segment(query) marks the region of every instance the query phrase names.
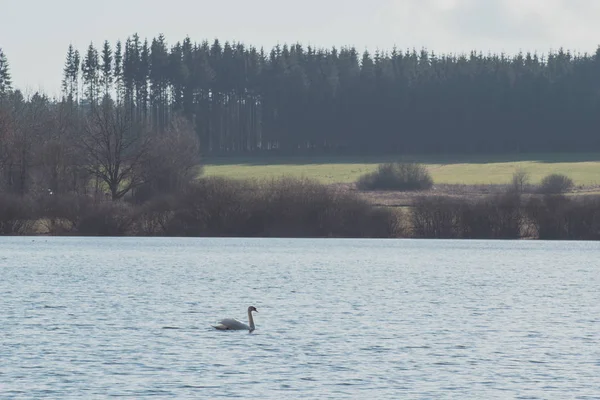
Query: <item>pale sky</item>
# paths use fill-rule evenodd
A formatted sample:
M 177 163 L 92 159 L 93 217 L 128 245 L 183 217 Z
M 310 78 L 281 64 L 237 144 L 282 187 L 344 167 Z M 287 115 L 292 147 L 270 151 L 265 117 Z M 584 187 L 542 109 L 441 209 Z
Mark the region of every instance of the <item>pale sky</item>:
M 170 45 L 189 36 L 194 41 L 210 40 L 235 41 L 270 49 L 273 45 L 298 42 L 323 47 L 355 46 L 359 50 L 391 49 L 395 45 L 401 49 L 425 47 L 438 53 L 467 52 L 471 50 L 514 53 L 520 50 L 543 53 L 563 47 L 572 51 L 593 53 L 600 42 L 600 0 L 311 0 L 296 1 L 274 0 L 109 0 L 97 1 L 75 0 L 0 0 L 0 44 L 10 63 L 14 86 L 28 92 L 42 90 L 51 95 L 59 93 L 66 50 L 70 42 L 83 53 L 91 41 L 99 48 L 105 38 L 113 44 L 119 39 L 124 40 L 136 32 L 149 39 L 163 33 Z

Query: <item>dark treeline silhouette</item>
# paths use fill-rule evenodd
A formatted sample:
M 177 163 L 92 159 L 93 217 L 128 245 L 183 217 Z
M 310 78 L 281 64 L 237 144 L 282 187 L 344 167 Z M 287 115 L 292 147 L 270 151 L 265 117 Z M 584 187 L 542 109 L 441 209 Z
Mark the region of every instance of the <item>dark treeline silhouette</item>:
M 172 116 L 181 113 L 195 127 L 203 154 L 261 153 L 276 150 L 281 153 L 325 151 L 343 153 L 489 153 L 600 150 L 600 136 L 595 132 L 600 124 L 600 49 L 594 54 L 573 54 L 563 49 L 543 55 L 529 53 L 513 55 L 472 53 L 459 55 L 400 49 L 361 54 L 353 47 L 325 49 L 298 44 L 277 46 L 269 50 L 228 42 L 194 42 L 188 38 L 170 45 L 162 34 L 150 41 L 135 34 L 124 42 L 92 44 L 81 52 L 72 46 L 68 46 L 62 83 L 63 97 L 60 101 L 81 109 L 93 109 L 107 96 L 122 105 L 139 121 L 147 122 L 160 131 L 167 127 Z M 0 51 L 0 92 L 11 90 L 6 57 Z
M 146 119 L 159 128 L 165 127 L 172 113 L 180 112 L 195 125 L 204 154 L 256 153 L 271 150 L 287 153 L 311 150 L 345 153 L 474 153 L 580 151 L 600 150 L 600 135 L 596 134 L 600 121 L 600 50 L 593 55 L 572 53 L 561 49 L 544 56 L 530 53 L 513 55 L 472 53 L 467 55 L 437 54 L 432 51 L 400 50 L 360 54 L 354 47 L 329 49 L 304 47 L 300 44 L 276 46 L 269 50 L 221 41 L 194 43 L 189 37 L 170 46 L 162 35 L 147 41 L 134 34 L 123 43 L 104 43 L 99 50 L 92 44 L 81 53 L 69 46 L 64 72 L 63 89 L 66 100 L 93 107 L 105 95 L 113 96 L 140 119 Z

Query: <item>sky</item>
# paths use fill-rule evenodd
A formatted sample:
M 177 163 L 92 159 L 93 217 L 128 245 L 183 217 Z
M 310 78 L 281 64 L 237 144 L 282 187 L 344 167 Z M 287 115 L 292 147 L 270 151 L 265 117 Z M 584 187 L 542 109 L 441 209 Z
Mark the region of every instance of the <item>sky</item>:
M 594 53 L 600 41 L 600 0 L 310 0 L 296 1 L 274 0 L 111 0 L 96 1 L 80 0 L 0 0 L 0 46 L 8 58 L 14 86 L 29 94 L 40 90 L 52 96 L 59 94 L 65 55 L 70 43 L 83 53 L 92 41 L 99 48 L 105 39 L 113 43 L 136 33 L 150 40 L 162 32 L 170 46 L 188 36 L 195 42 L 206 40 L 236 41 L 268 49 L 277 44 L 294 43 L 324 47 L 354 46 L 360 51 L 390 50 L 395 46 L 402 49 L 425 48 L 440 53 L 459 53 L 473 51 L 514 54 L 520 51 L 536 51 L 540 54 L 562 47 L 571 51 Z

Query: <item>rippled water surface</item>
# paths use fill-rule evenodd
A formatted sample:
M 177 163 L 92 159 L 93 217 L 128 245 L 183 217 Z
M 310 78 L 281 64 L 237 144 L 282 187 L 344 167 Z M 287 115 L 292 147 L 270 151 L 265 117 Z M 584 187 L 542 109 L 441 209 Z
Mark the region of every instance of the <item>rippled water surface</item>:
M 0 238 L 0 398 L 105 398 L 110 396 L 172 398 L 296 398 L 419 399 L 442 398 L 473 399 L 539 398 L 543 399 L 600 398 L 600 243 L 448 241 L 338 240 L 79 238 Z M 256 332 L 218 332 L 209 326 L 223 317 L 234 317 L 246 322 L 247 306 L 257 306 Z

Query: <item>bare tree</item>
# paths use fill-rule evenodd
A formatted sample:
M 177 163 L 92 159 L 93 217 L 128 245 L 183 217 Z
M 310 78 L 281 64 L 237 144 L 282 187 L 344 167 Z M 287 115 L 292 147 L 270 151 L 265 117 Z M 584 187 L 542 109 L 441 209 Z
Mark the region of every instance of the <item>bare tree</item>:
M 138 197 L 146 197 L 158 194 L 170 194 L 180 191 L 185 185 L 198 176 L 201 170 L 200 161 L 200 146 L 198 137 L 192 125 L 182 117 L 173 117 L 173 120 L 164 132 L 155 132 L 150 143 L 147 154 L 142 163 L 142 171 L 145 183 L 144 190 L 139 190 Z
M 515 192 L 519 193 L 523 193 L 528 185 L 530 180 L 530 176 L 528 172 L 521 168 L 518 168 L 513 175 L 512 180 L 512 188 Z
M 38 185 L 54 194 L 85 191 L 89 179 L 89 175 L 85 167 L 85 157 L 77 151 L 76 140 L 77 129 L 80 125 L 80 120 L 73 108 L 67 103 L 59 103 L 53 107 L 45 124 L 45 131 L 37 154 L 38 164 L 37 177 Z
M 31 189 L 32 179 L 32 173 L 36 164 L 36 153 L 41 141 L 41 135 L 45 128 L 45 124 L 48 114 L 49 100 L 37 92 L 26 101 L 21 94 L 15 92 L 4 111 L 0 128 L 0 135 L 3 142 L 2 146 L 1 165 L 4 184 L 9 191 L 23 195 Z
M 149 139 L 143 132 L 143 128 L 133 122 L 130 114 L 122 106 L 116 106 L 107 100 L 102 106 L 94 108 L 85 124 L 85 130 L 82 140 L 82 144 L 86 157 L 86 166 L 90 174 L 106 184 L 113 200 L 120 199 L 143 182 L 143 176 L 139 173 L 141 164 L 148 152 L 149 144 Z
M 10 157 L 10 151 L 12 139 L 14 128 L 14 123 L 12 115 L 7 107 L 1 107 L 0 103 L 0 176 L 4 173 L 6 164 L 7 164 Z

